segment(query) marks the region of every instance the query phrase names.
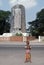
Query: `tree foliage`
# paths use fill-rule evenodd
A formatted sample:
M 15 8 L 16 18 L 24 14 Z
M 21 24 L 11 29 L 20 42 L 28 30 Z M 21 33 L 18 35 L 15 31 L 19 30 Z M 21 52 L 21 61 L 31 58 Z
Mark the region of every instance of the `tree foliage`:
M 10 11 L 6 11 L 0 10 L 0 35 L 2 35 L 5 31 L 5 33 L 10 31 L 10 28 L 9 17 L 11 14 L 11 12 Z M 8 22 L 6 22 L 7 19 Z
M 37 15 L 36 20 L 32 21 L 33 22 L 28 22 L 29 26 L 30 24 L 29 30 L 30 28 L 30 33 L 34 36 L 39 36 L 39 35 L 43 36 L 44 34 L 44 9 L 41 10 L 41 11 L 37 13 Z
M 22 36 L 22 33 L 16 33 L 16 36 Z
M 37 19 L 40 19 L 38 20 L 43 19 L 44 19 L 44 9 L 41 10 L 41 11 L 37 13 Z

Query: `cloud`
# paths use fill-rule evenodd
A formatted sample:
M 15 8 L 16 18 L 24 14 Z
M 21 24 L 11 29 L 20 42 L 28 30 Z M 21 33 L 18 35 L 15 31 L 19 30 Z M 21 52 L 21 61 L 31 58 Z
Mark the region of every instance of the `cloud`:
M 2 1 L 0 0 L 0 6 L 2 6 Z
M 36 0 L 9 0 L 10 7 L 11 6 L 13 6 L 17 4 L 17 3 L 20 4 L 24 5 L 26 9 L 27 8 L 30 8 L 36 6 L 37 4 Z

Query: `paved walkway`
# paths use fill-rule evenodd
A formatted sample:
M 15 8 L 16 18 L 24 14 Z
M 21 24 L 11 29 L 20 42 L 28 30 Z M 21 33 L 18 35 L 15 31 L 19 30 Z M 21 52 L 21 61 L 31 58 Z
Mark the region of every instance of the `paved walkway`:
M 8 41 L 2 41 L 4 42 L 0 42 L 0 44 L 10 44 L 21 45 L 25 45 L 27 43 L 25 42 L 20 42 Z M 30 44 L 33 45 L 44 45 L 44 42 L 43 41 L 39 42 L 38 40 L 39 39 L 30 41 Z
M 25 59 L 25 49 L 23 48 L 9 48 L 5 47 L 7 48 L 0 48 L 0 65 L 44 65 L 44 48 L 39 48 L 41 49 L 37 48 L 33 49 L 33 47 L 31 51 L 32 59 L 31 57 L 32 63 L 28 62 L 29 63 L 24 63 Z
M 4 41 L 5 42 L 0 42 L 0 47 L 24 47 L 26 44 L 26 42 L 16 42 Z M 36 42 L 32 41 L 34 42 L 30 41 L 30 45 L 33 47 L 44 47 L 44 42 Z

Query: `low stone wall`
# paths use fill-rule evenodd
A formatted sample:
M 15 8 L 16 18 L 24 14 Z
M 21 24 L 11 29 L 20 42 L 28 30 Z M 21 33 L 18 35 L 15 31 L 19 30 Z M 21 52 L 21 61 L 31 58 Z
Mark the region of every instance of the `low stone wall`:
M 10 37 L 0 37 L 0 41 L 20 41 L 20 42 L 28 40 L 34 40 L 35 38 L 36 37 L 28 36 L 30 37 L 22 36 L 14 36 Z
M 21 41 L 22 42 L 23 41 L 23 37 L 21 36 L 12 36 L 11 38 L 10 36 L 10 41 Z
M 32 40 L 36 39 L 35 36 L 28 36 L 27 40 L 28 38 L 28 40 Z
M 0 41 L 10 41 L 10 37 L 0 37 Z

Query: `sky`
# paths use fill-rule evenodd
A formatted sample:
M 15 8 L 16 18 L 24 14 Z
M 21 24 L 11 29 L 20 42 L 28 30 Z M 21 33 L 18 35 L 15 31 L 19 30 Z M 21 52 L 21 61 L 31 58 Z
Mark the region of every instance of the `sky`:
M 0 0 L 0 10 L 6 10 L 6 11 L 10 10 L 11 12 L 11 8 L 15 5 L 18 4 L 22 4 L 25 8 L 25 12 L 26 18 L 25 16 L 26 20 L 26 27 L 28 27 L 27 21 L 28 22 L 32 21 L 36 19 L 36 16 L 37 12 L 38 12 L 42 9 L 44 8 L 44 0 Z

